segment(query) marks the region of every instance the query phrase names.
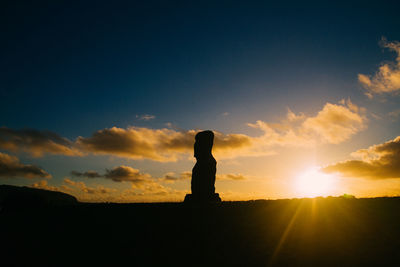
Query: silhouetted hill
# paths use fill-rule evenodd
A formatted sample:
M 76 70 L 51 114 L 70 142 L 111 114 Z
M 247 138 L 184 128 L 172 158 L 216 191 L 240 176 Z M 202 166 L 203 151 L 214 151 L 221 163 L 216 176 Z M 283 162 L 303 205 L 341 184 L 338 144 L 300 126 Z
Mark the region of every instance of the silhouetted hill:
M 77 200 L 75 197 L 65 193 L 34 188 L 26 187 L 22 187 L 7 185 L 0 185 L 0 209 L 23 209 L 36 208 L 50 206 L 55 206 L 76 204 Z
M 400 266 L 399 250 L 400 246 L 400 198 L 359 199 L 349 198 L 316 198 L 318 199 L 267 200 L 240 202 L 225 202 L 210 206 L 192 206 L 181 203 L 131 204 L 84 203 L 40 209 L 32 209 L 0 213 L 1 242 L 3 246 L 0 266 L 262 266 Z

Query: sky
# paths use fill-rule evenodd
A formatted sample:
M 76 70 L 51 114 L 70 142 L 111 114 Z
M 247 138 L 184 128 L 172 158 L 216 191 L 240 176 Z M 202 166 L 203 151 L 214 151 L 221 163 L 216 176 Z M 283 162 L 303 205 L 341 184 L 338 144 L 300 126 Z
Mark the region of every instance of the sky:
M 202 130 L 213 130 L 215 135 L 213 154 L 217 161 L 216 191 L 226 200 L 273 199 L 351 194 L 357 197 L 400 196 L 400 23 L 398 12 L 400 4 L 393 1 L 330 3 L 315 2 L 223 1 L 59 1 L 5 1 L 0 12 L 2 39 L 0 43 L 0 183 L 61 191 L 74 195 L 81 201 L 144 202 L 181 201 L 190 190 L 191 171 L 195 163 L 193 148 L 195 134 Z

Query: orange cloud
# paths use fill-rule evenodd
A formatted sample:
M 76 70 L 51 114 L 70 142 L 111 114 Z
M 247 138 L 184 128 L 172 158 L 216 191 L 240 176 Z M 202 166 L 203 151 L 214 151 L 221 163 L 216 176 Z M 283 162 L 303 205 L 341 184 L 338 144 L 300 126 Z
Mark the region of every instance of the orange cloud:
M 374 179 L 396 178 L 400 178 L 400 135 L 393 140 L 391 140 L 382 144 L 374 145 L 366 149 L 362 149 L 352 153 L 352 156 L 360 158 L 359 160 L 349 160 L 330 165 L 324 168 L 322 170 L 329 173 L 338 172 L 348 177 L 360 177 Z
M 320 137 L 323 142 L 337 144 L 345 141 L 358 132 L 365 129 L 367 120 L 365 116 L 365 110 L 361 109 L 349 100 L 341 102 L 341 105 L 327 103 L 321 111 L 314 117 L 307 118 L 302 125 L 306 132 L 310 132 Z
M 17 151 L 26 151 L 35 156 L 40 156 L 46 153 L 73 156 L 79 156 L 90 154 L 110 155 L 134 159 L 147 159 L 162 162 L 174 161 L 193 153 L 194 136 L 198 132 L 194 130 L 180 131 L 165 128 L 161 129 L 153 129 L 142 127 L 135 127 L 123 128 L 113 127 L 96 131 L 91 137 L 78 137 L 74 142 L 50 132 L 43 132 L 31 130 L 24 130 L 18 131 L 0 127 L 0 148 Z M 307 146 L 319 143 L 327 143 L 336 144 L 346 141 L 358 132 L 366 128 L 367 120 L 365 116 L 365 109 L 358 107 L 349 100 L 336 104 L 326 103 L 322 110 L 315 116 L 307 116 L 302 113 L 296 114 L 289 109 L 286 118 L 278 123 L 269 123 L 260 120 L 253 124 L 247 124 L 251 127 L 260 129 L 264 134 L 255 137 L 243 134 L 225 134 L 214 130 L 215 135 L 213 152 L 218 159 L 255 156 L 262 156 L 274 154 L 273 147 L 278 146 Z
M 181 131 L 177 131 L 170 129 L 152 129 L 140 127 L 132 127 L 125 129 L 114 127 L 107 129 L 99 130 L 90 137 L 78 137 L 77 142 L 77 146 L 81 151 L 88 152 L 95 154 L 109 154 L 136 159 L 149 159 L 162 162 L 169 161 L 176 161 L 179 155 L 185 153 L 193 153 L 193 146 L 196 130 Z M 240 134 L 223 134 L 215 131 L 214 150 L 217 155 L 226 156 L 233 151 L 242 150 L 252 145 L 252 138 L 246 135 Z
M 106 201 L 119 202 L 158 201 L 181 201 L 187 192 L 188 191 L 177 190 L 166 187 L 151 180 L 146 181 L 148 182 L 138 184 L 132 183 L 132 187 L 129 189 L 119 190 L 112 188 L 105 187 L 101 185 L 94 187 L 87 186 L 83 181 L 75 181 L 68 178 L 65 178 L 60 186 L 50 186 L 46 180 L 42 180 L 31 185 L 31 187 L 48 190 L 64 192 L 76 196 L 80 201 L 95 202 L 102 202 Z
M 64 178 L 64 183 L 68 185 L 85 193 L 92 194 L 105 194 L 116 191 L 115 189 L 107 188 L 102 186 L 98 186 L 97 188 L 92 187 L 88 187 L 84 182 L 80 181 L 74 181 L 68 178 Z M 71 190 L 73 189 L 68 189 Z
M 15 177 L 34 178 L 51 178 L 51 175 L 39 167 L 32 165 L 27 165 L 20 163 L 18 158 L 4 153 L 0 153 L 0 177 L 7 178 Z
M 49 190 L 52 191 L 65 191 L 66 188 L 60 188 L 55 186 L 51 186 L 49 185 L 47 180 L 42 180 L 40 181 L 35 183 L 30 186 L 34 188 Z
M 254 124 L 247 124 L 251 127 L 261 129 L 265 134 L 258 138 L 257 143 L 266 146 L 278 145 L 283 146 L 307 146 L 319 143 L 327 143 L 336 144 L 344 142 L 360 131 L 366 128 L 367 124 L 367 119 L 365 116 L 365 109 L 361 108 L 354 104 L 349 100 L 342 100 L 337 104 L 326 103 L 322 110 L 315 116 L 306 117 L 302 112 L 298 116 L 288 109 L 287 118 L 279 123 L 270 123 L 258 121 Z
M 400 42 L 396 41 L 392 42 L 387 42 L 386 38 L 382 38 L 381 46 L 397 53 L 396 62 L 384 63 L 380 66 L 377 72 L 372 76 L 362 74 L 358 74 L 358 79 L 366 91 L 366 95 L 370 98 L 372 98 L 374 94 L 393 93 L 400 91 Z
M 126 129 L 114 127 L 97 131 L 90 138 L 78 137 L 77 144 L 80 149 L 95 154 L 109 154 L 136 159 L 142 159 L 146 158 L 158 161 L 167 161 L 176 160 L 176 153 L 187 151 L 192 144 L 194 139 L 187 137 L 191 135 L 194 137 L 194 133 L 188 132 L 178 132 L 168 129 L 160 129 L 156 130 L 140 127 L 133 127 Z

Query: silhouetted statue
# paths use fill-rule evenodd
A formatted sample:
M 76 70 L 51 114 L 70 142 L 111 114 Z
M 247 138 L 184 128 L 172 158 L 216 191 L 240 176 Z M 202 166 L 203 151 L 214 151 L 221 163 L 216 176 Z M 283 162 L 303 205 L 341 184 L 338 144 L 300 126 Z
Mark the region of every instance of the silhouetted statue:
M 188 194 L 185 198 L 185 202 L 220 202 L 221 200 L 219 194 L 215 193 L 216 165 L 216 161 L 212 154 L 212 150 L 214 135 L 212 131 L 207 130 L 197 133 L 195 137 L 194 152 L 194 156 L 197 161 L 193 168 L 192 173 L 191 188 L 192 194 Z

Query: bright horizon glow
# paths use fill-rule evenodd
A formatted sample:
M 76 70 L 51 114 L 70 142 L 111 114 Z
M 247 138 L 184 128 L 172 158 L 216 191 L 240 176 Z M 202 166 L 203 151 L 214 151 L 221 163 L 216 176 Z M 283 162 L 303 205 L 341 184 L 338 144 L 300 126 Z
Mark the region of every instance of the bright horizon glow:
M 299 174 L 294 182 L 294 188 L 295 194 L 301 197 L 311 197 L 324 196 L 328 196 L 334 192 L 336 187 L 337 181 L 336 176 L 332 174 L 326 174 L 320 171 L 320 167 L 312 166 Z

